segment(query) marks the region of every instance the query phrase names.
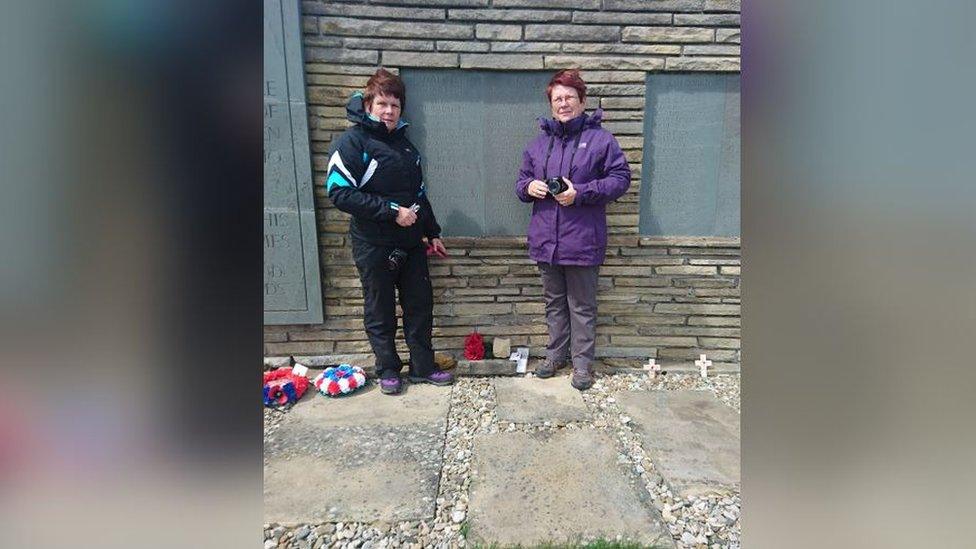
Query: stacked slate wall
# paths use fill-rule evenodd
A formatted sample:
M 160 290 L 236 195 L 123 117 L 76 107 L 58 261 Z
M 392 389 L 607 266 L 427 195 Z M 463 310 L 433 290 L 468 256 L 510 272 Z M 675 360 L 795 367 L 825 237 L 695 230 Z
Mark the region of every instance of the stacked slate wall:
M 510 70 L 554 70 L 566 67 L 580 67 L 588 86 L 587 108 L 603 107 L 606 128 L 615 134 L 631 165 L 633 176 L 630 192 L 608 208 L 609 242 L 607 259 L 600 273 L 598 356 L 655 358 L 664 363 L 686 363 L 705 352 L 719 366 L 736 368 L 740 361 L 740 243 L 738 238 L 639 236 L 638 227 L 646 72 L 663 71 L 739 71 L 739 1 L 699 0 L 381 0 L 377 1 L 301 2 L 311 146 L 313 158 L 325 319 L 321 325 L 265 327 L 266 356 L 310 356 L 370 352 L 363 329 L 360 284 L 350 253 L 348 215 L 332 207 L 323 185 L 330 141 L 348 126 L 343 105 L 351 93 L 361 89 L 378 65 L 394 71 L 407 67 Z M 510 337 L 515 345 L 530 345 L 535 355 L 545 347 L 546 331 L 538 270 L 527 258 L 525 238 L 490 237 L 486 238 L 445 238 L 452 257 L 432 260 L 431 269 L 435 298 L 434 345 L 438 351 L 460 352 L 465 334 L 476 328 L 485 335 Z

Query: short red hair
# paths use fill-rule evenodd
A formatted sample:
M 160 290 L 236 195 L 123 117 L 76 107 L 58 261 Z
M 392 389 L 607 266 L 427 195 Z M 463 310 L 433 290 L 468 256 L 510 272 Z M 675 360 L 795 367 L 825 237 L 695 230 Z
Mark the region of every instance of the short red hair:
M 364 104 L 367 109 L 370 108 L 373 100 L 377 95 L 386 95 L 395 97 L 400 100 L 401 106 L 401 111 L 405 106 L 405 87 L 401 79 L 396 75 L 383 68 L 379 68 L 369 79 L 366 86 L 363 99 Z
M 561 85 L 575 89 L 577 92 L 581 103 L 585 100 L 586 94 L 586 87 L 585 83 L 581 77 L 578 69 L 565 69 L 556 73 L 551 79 L 546 90 L 547 97 L 551 102 L 551 96 L 553 88 L 557 85 Z

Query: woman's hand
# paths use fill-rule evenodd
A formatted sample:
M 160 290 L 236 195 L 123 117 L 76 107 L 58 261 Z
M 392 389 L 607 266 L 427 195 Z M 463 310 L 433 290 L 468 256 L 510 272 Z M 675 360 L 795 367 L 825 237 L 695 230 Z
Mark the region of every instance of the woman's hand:
M 544 182 L 539 180 L 533 180 L 528 184 L 527 189 L 527 194 L 532 197 L 538 199 L 544 199 L 548 191 L 548 188 Z
M 396 221 L 397 224 L 403 227 L 408 227 L 414 224 L 417 220 L 417 215 L 412 209 L 399 206 Z
M 434 253 L 442 257 L 447 257 L 447 251 L 445 246 L 440 238 L 434 238 L 430 240 L 430 243 Z
M 571 206 L 575 201 L 577 193 L 570 179 L 564 177 L 563 179 L 567 184 L 568 189 L 558 195 L 554 195 L 554 197 L 559 204 L 563 206 Z

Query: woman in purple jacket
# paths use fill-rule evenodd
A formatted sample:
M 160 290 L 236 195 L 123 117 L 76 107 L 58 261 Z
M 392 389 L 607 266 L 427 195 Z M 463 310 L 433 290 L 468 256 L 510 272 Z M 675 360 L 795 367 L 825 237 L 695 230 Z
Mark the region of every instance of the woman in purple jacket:
M 595 352 L 598 273 L 604 259 L 607 242 L 606 205 L 623 195 L 629 189 L 631 172 L 622 150 L 612 134 L 601 128 L 602 110 L 598 109 L 591 115 L 585 113 L 586 86 L 577 70 L 562 70 L 552 77 L 546 91 L 552 111 L 553 119 L 540 119 L 541 133 L 526 146 L 515 190 L 520 201 L 534 203 L 528 231 L 529 256 L 539 265 L 542 277 L 549 336 L 546 359 L 536 371 L 538 377 L 551 377 L 556 370 L 567 365 L 571 353 L 573 368 L 572 385 L 581 391 L 593 385 L 592 364 Z

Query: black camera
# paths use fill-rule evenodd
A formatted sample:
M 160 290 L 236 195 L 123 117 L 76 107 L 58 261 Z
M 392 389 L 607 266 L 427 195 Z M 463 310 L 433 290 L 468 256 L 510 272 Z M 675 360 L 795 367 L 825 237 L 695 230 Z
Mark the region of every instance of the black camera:
M 568 190 L 568 186 L 565 181 L 562 177 L 551 177 L 546 180 L 548 191 L 551 195 L 555 195 L 559 194 Z
M 407 258 L 407 253 L 403 250 L 398 248 L 394 248 L 387 260 L 388 261 L 387 265 L 389 270 L 394 271 L 398 270 L 403 264 Z

